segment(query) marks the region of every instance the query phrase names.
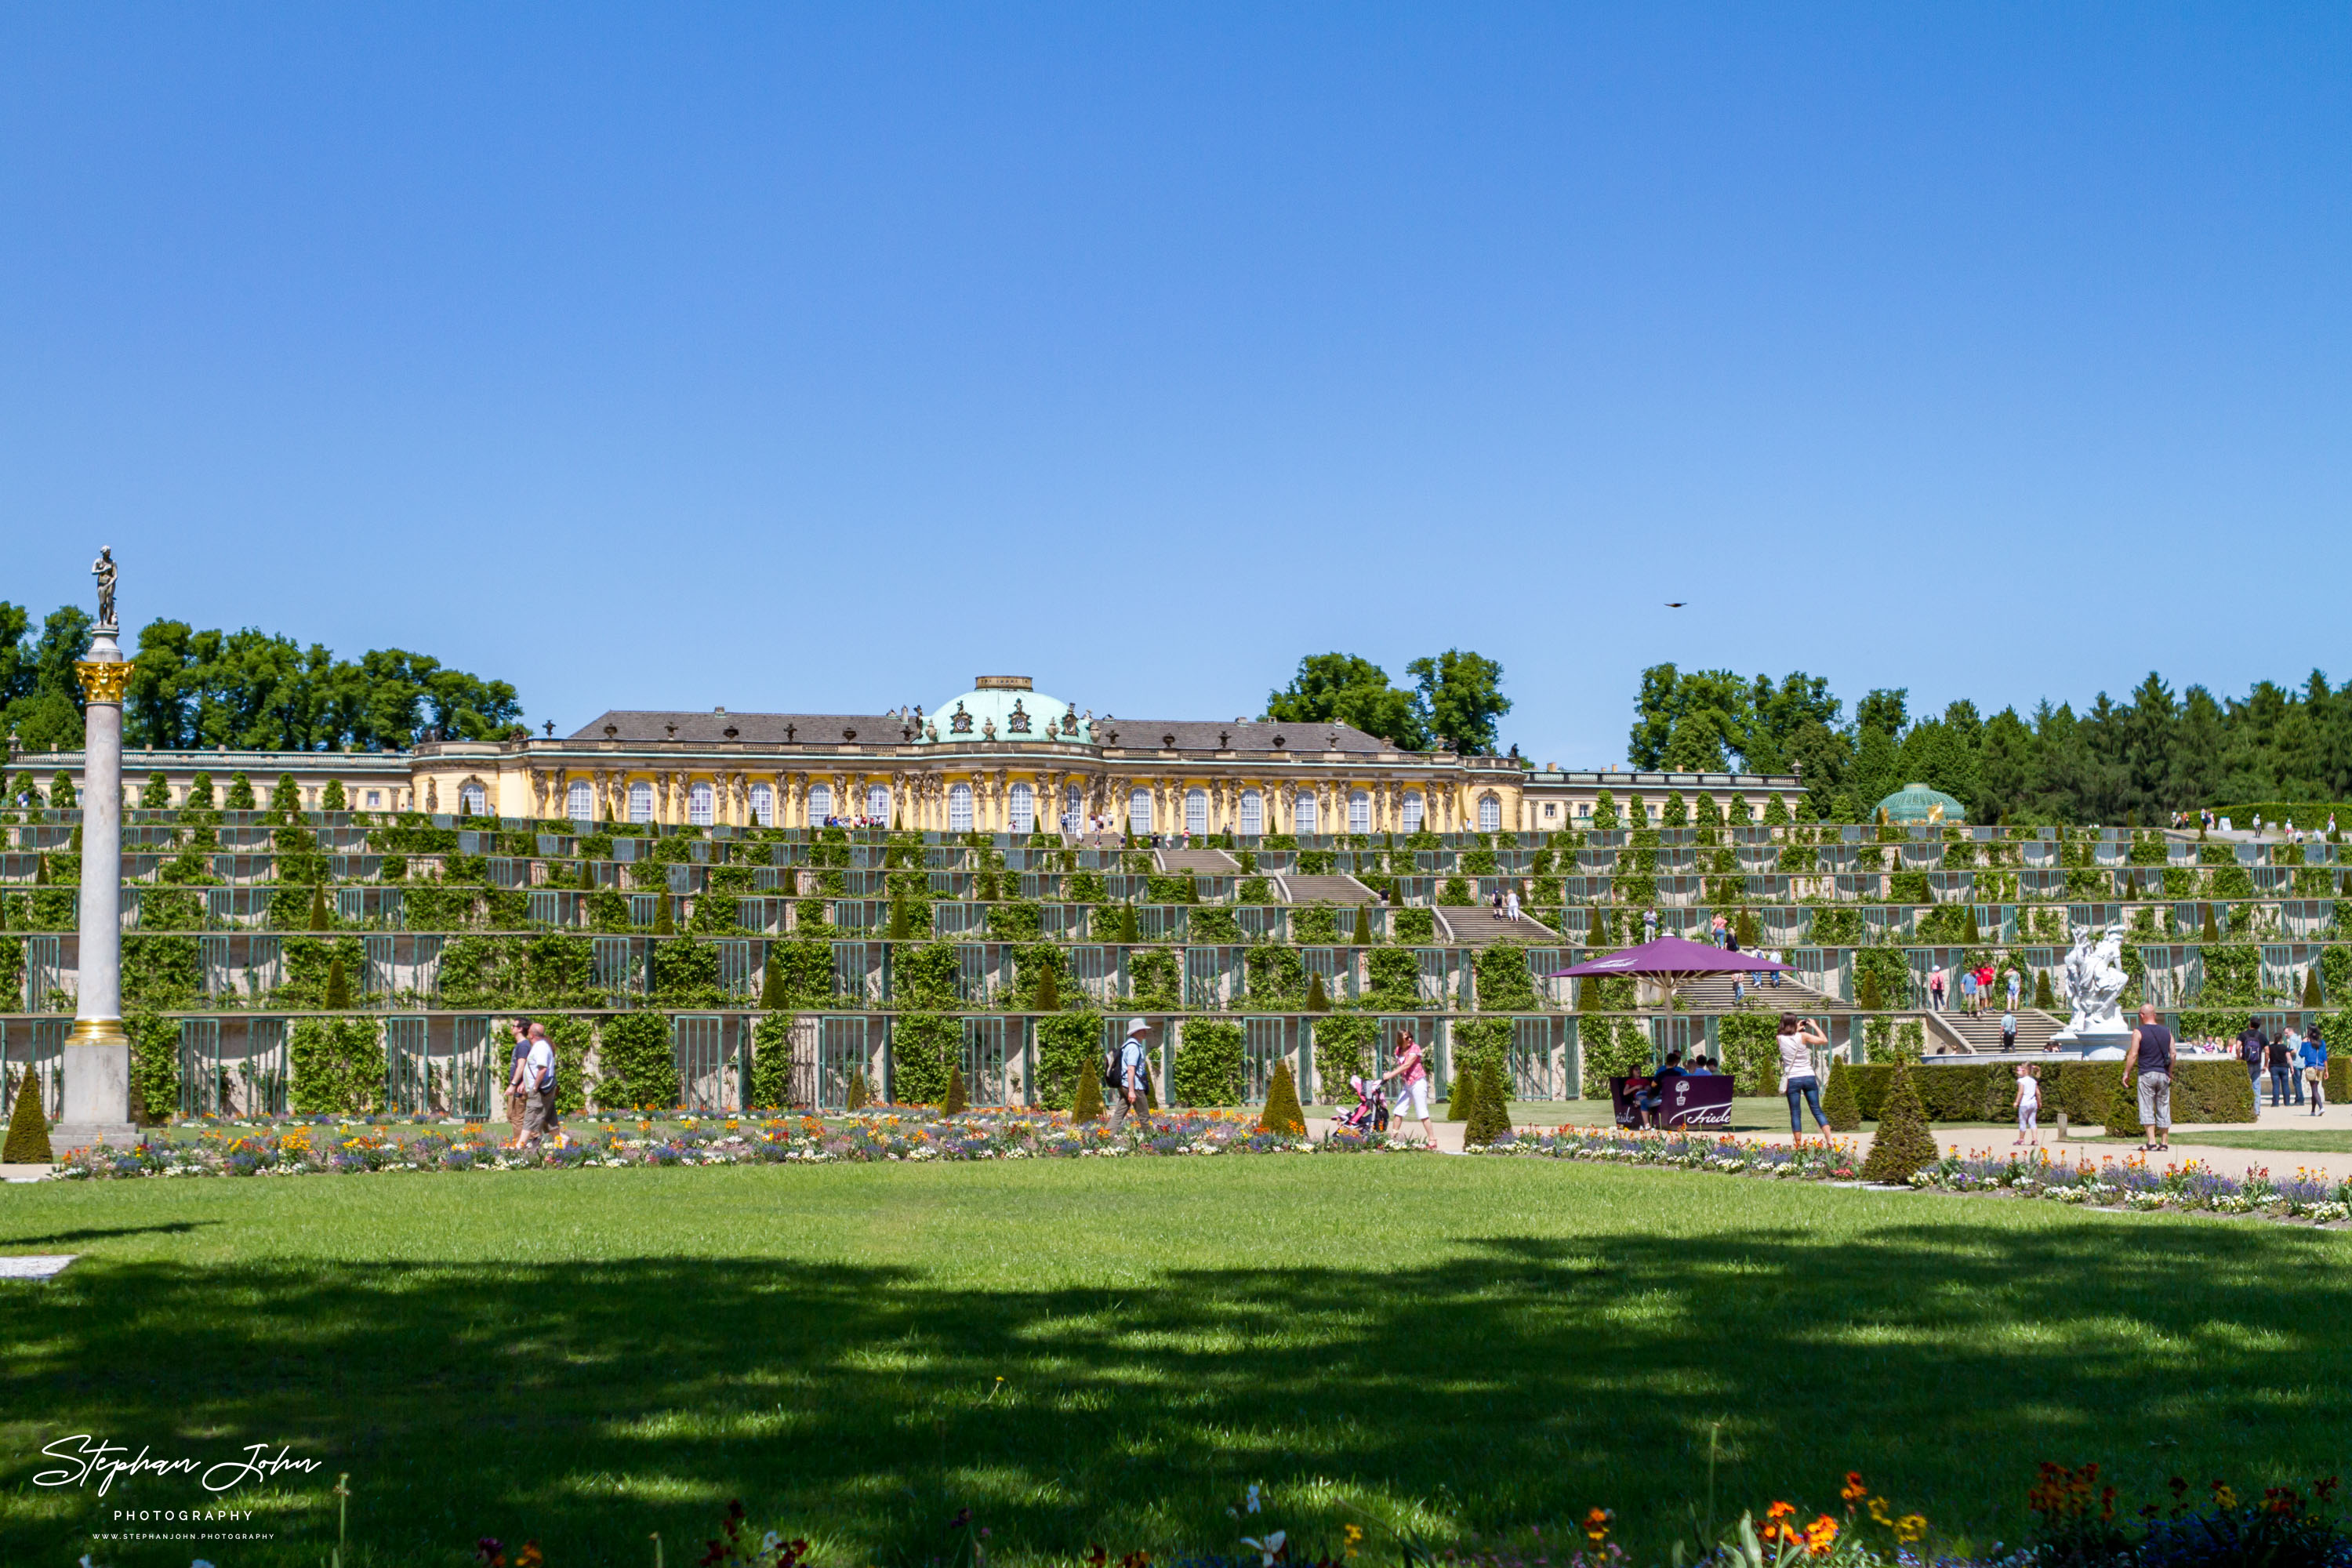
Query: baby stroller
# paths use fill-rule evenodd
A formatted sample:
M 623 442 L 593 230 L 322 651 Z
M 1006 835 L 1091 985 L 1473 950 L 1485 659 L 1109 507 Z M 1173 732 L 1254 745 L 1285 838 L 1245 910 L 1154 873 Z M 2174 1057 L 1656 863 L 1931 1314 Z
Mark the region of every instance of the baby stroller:
M 1360 1076 L 1351 1076 L 1349 1081 L 1357 1097 L 1357 1104 L 1338 1118 L 1335 1127 L 1363 1133 L 1385 1131 L 1389 1121 L 1389 1109 L 1383 1097 L 1379 1094 L 1377 1084 L 1368 1082 Z

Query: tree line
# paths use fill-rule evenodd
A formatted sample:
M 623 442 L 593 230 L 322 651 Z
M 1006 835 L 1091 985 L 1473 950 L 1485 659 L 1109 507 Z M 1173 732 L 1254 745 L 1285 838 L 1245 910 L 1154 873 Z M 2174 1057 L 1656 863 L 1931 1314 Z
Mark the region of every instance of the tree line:
M 2352 798 L 2352 687 L 2336 689 L 2315 669 L 2298 690 L 2261 680 L 2243 698 L 2222 698 L 2199 684 L 2178 692 L 2154 671 L 2121 703 L 2102 691 L 2084 711 L 2044 700 L 2023 716 L 2011 705 L 1986 719 L 1970 699 L 1955 700 L 1938 715 L 1913 718 L 1906 689 L 1873 689 L 1856 703 L 1850 721 L 1824 679 L 1793 671 L 1778 681 L 1721 669 L 1685 671 L 1665 663 L 1643 672 L 1627 756 L 1637 770 L 1800 772 L 1810 806 L 1824 821 L 1865 821 L 1877 802 L 1908 782 L 1923 782 L 1962 801 L 1973 821 L 2157 826 L 2179 813 L 2253 803 L 2331 803 Z
M 399 649 L 369 650 L 355 660 L 336 658 L 323 644 L 298 645 L 291 637 L 254 628 L 198 630 L 184 622 L 159 618 L 141 629 L 132 656 L 136 663 L 125 694 L 125 744 L 143 749 L 406 750 L 429 730 L 451 739 L 490 740 L 512 733 L 522 714 L 512 685 L 446 667 L 431 657 Z M 82 695 L 72 667 L 87 651 L 93 617 L 77 605 L 56 610 L 32 636 L 29 611 L 0 600 L 0 712 L 17 752 L 77 750 L 83 742 Z
M 1502 666 L 1475 652 L 1452 649 L 1412 660 L 1405 667 L 1412 687 L 1397 688 L 1381 667 L 1358 656 L 1335 652 L 1302 658 L 1290 685 L 1269 693 L 1264 720 L 1297 724 L 1340 722 L 1387 741 L 1402 751 L 1427 751 L 1440 745 L 1462 754 L 1492 754 L 1499 745 L 1496 722 L 1513 705 L 1501 692 Z

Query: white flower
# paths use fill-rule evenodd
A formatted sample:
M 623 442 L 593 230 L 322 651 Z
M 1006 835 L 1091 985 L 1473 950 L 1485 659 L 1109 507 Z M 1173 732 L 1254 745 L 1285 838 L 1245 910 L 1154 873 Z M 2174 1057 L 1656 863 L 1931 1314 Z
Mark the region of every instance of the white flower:
M 1286 1531 L 1275 1531 L 1261 1540 L 1244 1537 L 1243 1543 L 1259 1552 L 1265 1568 L 1270 1568 L 1283 1550 L 1286 1538 Z M 1253 1500 L 1252 1511 L 1255 1511 L 1255 1503 Z

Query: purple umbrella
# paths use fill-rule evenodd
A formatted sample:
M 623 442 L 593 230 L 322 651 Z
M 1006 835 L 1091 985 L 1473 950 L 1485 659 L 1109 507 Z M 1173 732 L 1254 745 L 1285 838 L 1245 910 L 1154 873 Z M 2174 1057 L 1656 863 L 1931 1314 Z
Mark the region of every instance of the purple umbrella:
M 1670 991 L 1706 974 L 1731 973 L 1793 972 L 1791 965 L 1671 935 L 1556 972 L 1550 977 L 1602 977 L 1631 976 L 1652 982 Z

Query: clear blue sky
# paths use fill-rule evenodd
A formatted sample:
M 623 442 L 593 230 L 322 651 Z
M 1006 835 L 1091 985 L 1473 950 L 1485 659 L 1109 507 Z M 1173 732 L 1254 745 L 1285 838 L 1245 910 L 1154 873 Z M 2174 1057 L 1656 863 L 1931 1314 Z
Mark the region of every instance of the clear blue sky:
M 1849 702 L 1872 684 L 1997 706 L 2125 690 L 2149 668 L 2235 692 L 2258 677 L 2352 676 L 2335 603 L 2352 555 L 2352 10 L 2313 6 L 16 6 L 0 25 L 0 592 L 39 611 L 87 594 L 95 544 L 117 546 L 127 619 L 260 626 L 348 652 L 396 644 L 517 682 L 530 717 L 571 729 L 607 705 L 869 710 L 952 695 L 979 672 L 1024 673 L 1080 705 L 1135 717 L 1254 713 L 1302 653 L 1339 647 L 1387 665 L 1455 645 L 1501 659 L 1516 705 L 1503 733 L 1541 762 L 1622 760 L 1638 669 L 1653 662 L 1825 673 Z

